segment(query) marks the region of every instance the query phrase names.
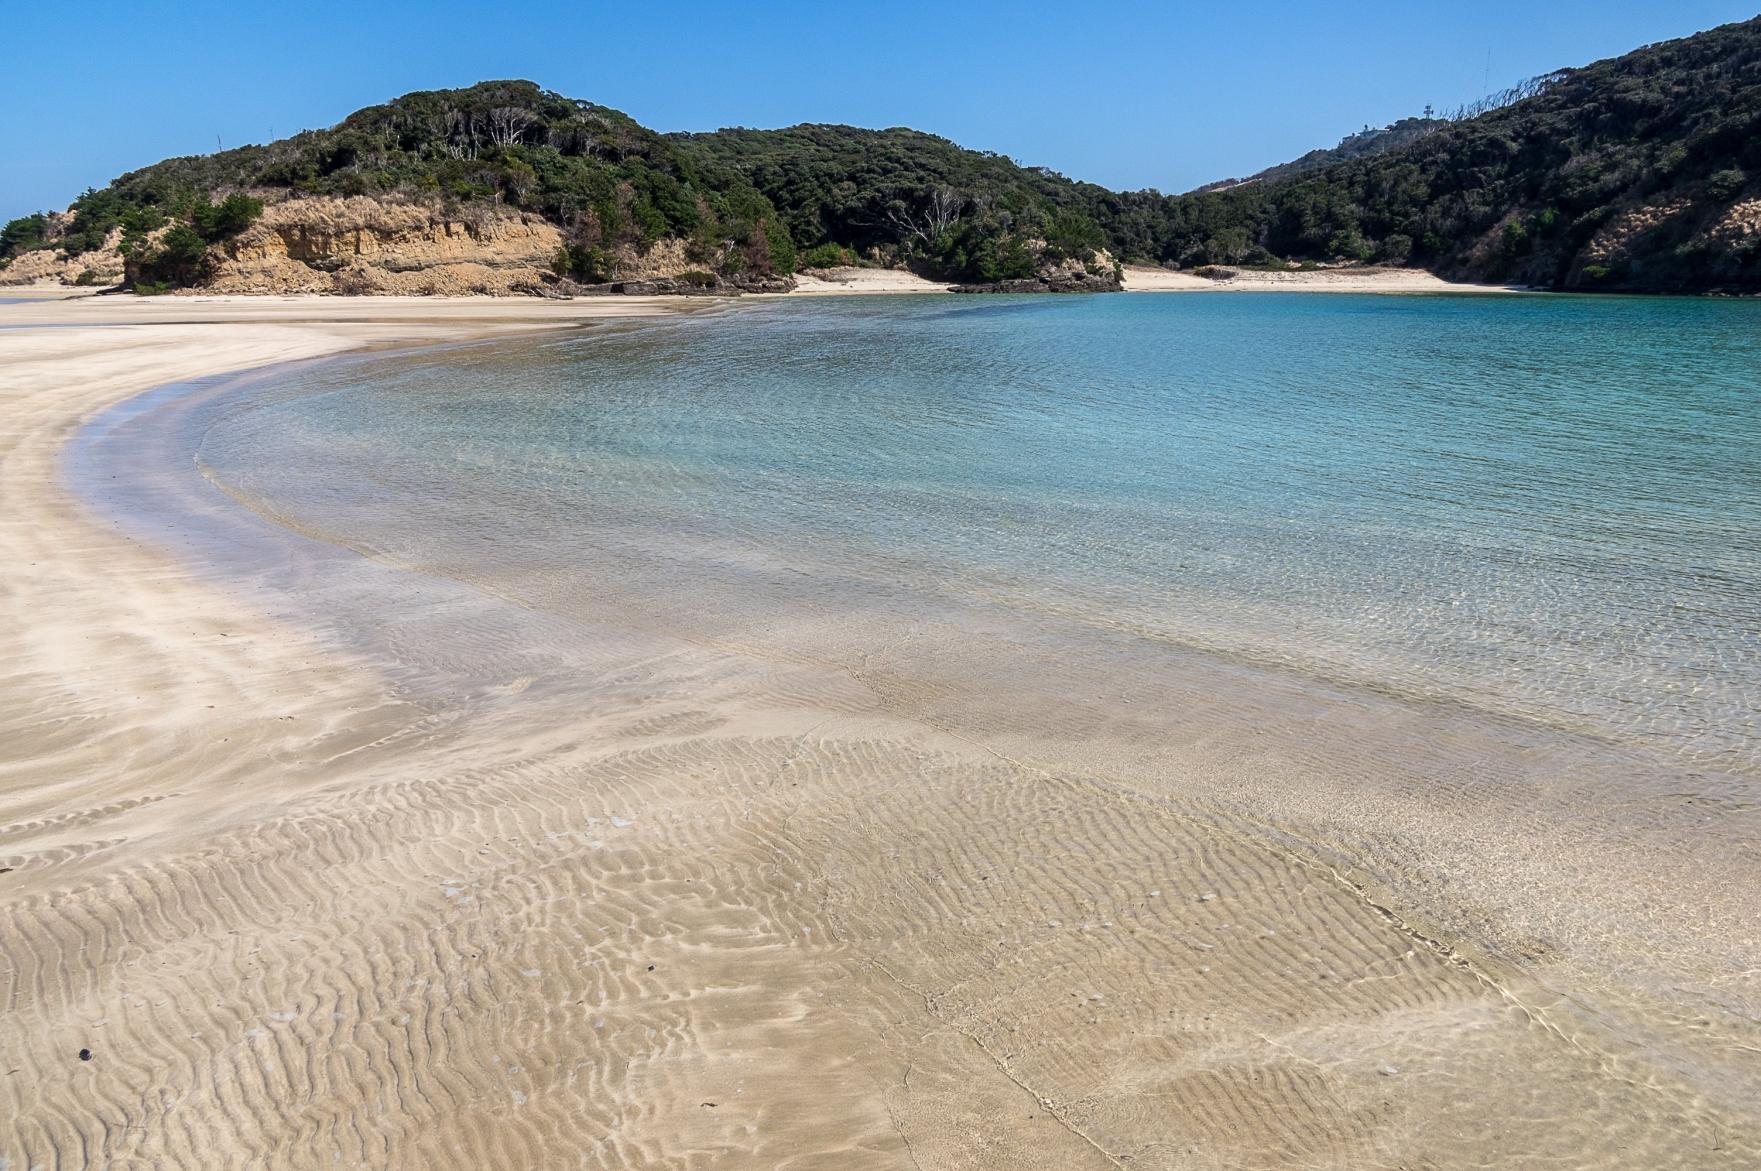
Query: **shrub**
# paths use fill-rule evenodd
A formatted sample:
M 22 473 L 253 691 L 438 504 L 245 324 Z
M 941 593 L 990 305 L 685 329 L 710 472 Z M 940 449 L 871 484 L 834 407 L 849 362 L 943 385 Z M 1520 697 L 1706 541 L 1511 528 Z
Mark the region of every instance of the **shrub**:
M 599 284 L 611 280 L 615 270 L 615 260 L 603 249 L 589 244 L 571 243 L 561 247 L 552 262 L 553 270 L 559 275 L 586 284 Z
M 1512 221 L 1505 226 L 1501 242 L 1501 249 L 1504 257 L 1516 257 L 1526 254 L 1530 249 L 1531 242 L 1527 227 L 1519 221 Z
M 45 241 L 48 228 L 48 218 L 39 212 L 8 221 L 0 231 L 0 259 L 9 259 L 19 253 L 41 247 Z
M 1207 279 L 1219 281 L 1232 279 L 1239 276 L 1239 272 L 1234 269 L 1218 265 L 1207 264 L 1192 269 L 1193 275 Z
M 90 269 L 86 269 L 79 273 L 73 283 L 77 286 L 91 286 L 96 284 L 96 275 L 94 271 Z
M 771 271 L 786 274 L 796 271 L 798 263 L 798 255 L 796 247 L 785 224 L 775 221 L 768 223 L 761 221 L 759 227 L 765 237 L 767 257 Z
M 1726 202 L 1732 199 L 1743 190 L 1747 182 L 1746 173 L 1739 169 L 1731 168 L 1715 172 L 1706 182 L 1706 193 L 1712 199 L 1719 202 Z
M 798 259 L 798 268 L 802 270 L 844 267 L 854 263 L 854 256 L 849 250 L 828 241 L 800 253 Z
M 1377 250 L 1377 259 L 1392 264 L 1404 264 L 1410 257 L 1413 247 L 1413 242 L 1410 236 L 1403 233 L 1393 233 L 1383 238 Z
M 214 242 L 235 235 L 247 228 L 263 212 L 263 202 L 238 191 L 227 196 L 218 204 L 211 204 L 203 199 L 192 208 L 191 219 L 196 231 L 204 241 Z
M 144 282 L 151 286 L 186 286 L 196 283 L 200 276 L 207 249 L 207 245 L 193 228 L 179 223 L 166 232 L 155 251 L 140 260 L 135 281 L 137 286 Z
M 1065 258 L 1086 259 L 1094 252 L 1105 247 L 1107 242 L 1105 234 L 1095 222 L 1081 212 L 1062 207 L 1054 214 L 1045 234 L 1049 259 L 1055 260 Z M 1246 233 L 1242 232 L 1242 247 L 1246 247 Z
M 1369 243 L 1354 227 L 1334 234 L 1329 238 L 1326 248 L 1327 253 L 1337 259 L 1361 262 L 1366 261 L 1373 255 L 1373 249 Z

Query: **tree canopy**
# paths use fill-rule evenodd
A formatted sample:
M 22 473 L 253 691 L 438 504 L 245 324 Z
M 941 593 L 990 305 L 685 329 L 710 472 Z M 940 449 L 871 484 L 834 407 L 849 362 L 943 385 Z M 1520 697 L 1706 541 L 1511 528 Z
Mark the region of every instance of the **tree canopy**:
M 169 225 L 183 228 L 166 279 L 200 279 L 189 252 L 245 229 L 268 200 L 304 195 L 358 195 L 516 208 L 545 217 L 565 230 L 558 268 L 587 281 L 609 276 L 614 256 L 676 238 L 711 272 L 792 272 L 798 264 L 878 260 L 954 280 L 1003 281 L 1103 248 L 1121 260 L 1188 266 L 1333 261 L 1423 265 L 1447 276 L 1564 288 L 1761 291 L 1761 17 L 1534 80 L 1446 118 L 1427 115 L 1365 132 L 1254 177 L 1182 195 L 1108 190 L 913 130 L 819 125 L 661 135 L 612 109 L 511 80 L 412 94 L 355 112 L 338 125 L 267 144 L 160 162 L 79 197 L 69 217 L 25 216 L 0 228 L 0 263 L 28 249 L 54 247 L 73 255 L 104 246 L 119 228 L 124 252 L 165 248 Z

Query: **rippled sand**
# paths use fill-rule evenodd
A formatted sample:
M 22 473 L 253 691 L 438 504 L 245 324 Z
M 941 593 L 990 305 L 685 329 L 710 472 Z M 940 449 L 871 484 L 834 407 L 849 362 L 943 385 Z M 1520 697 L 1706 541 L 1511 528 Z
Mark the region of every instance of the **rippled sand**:
M 1668 761 L 1175 655 L 1056 654 L 1010 630 L 924 623 L 913 639 L 848 670 L 849 620 L 784 616 L 759 644 L 687 642 L 637 614 L 598 627 L 522 611 L 465 582 L 408 574 L 290 536 L 277 571 L 224 587 L 198 575 L 195 553 L 218 532 L 239 547 L 270 538 L 254 516 L 174 478 L 161 491 L 204 527 L 200 541 L 171 522 L 143 543 L 78 504 L 59 482 L 57 455 L 79 421 L 110 402 L 166 380 L 386 340 L 528 325 L 517 307 L 0 305 L 0 346 L 0 881 L 0 1157 L 26 1167 L 1749 1167 L 1761 1160 L 1761 851 L 1751 778 L 1693 774 Z M 284 622 L 288 588 L 341 600 L 335 625 Z M 373 641 L 357 650 L 341 611 L 390 597 Z

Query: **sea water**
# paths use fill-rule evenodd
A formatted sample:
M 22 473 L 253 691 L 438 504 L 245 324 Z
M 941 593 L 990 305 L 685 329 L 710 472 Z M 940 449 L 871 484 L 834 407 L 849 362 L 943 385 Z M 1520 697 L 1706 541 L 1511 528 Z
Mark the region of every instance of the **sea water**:
M 643 621 L 697 641 L 787 655 L 808 626 L 845 632 L 813 642 L 813 655 L 852 667 L 875 663 L 929 613 L 952 627 L 1002 612 L 1027 631 L 1056 629 L 1059 656 L 1082 656 L 1086 637 L 1172 647 L 1299 679 L 1442 703 L 1733 767 L 1761 763 L 1761 304 L 1741 301 L 1484 295 L 1202 294 L 1070 297 L 904 297 L 744 302 L 730 311 L 304 368 L 227 396 L 204 416 L 196 461 L 215 484 L 288 525 L 405 567 L 456 577 L 550 614 Z

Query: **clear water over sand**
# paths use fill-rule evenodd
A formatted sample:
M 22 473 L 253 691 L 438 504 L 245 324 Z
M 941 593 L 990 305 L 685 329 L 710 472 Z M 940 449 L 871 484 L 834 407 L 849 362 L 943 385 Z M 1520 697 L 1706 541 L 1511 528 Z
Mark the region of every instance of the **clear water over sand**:
M 1220 653 L 1232 659 L 1670 750 L 1723 766 L 1761 760 L 1761 306 L 1743 302 L 1547 298 L 1298 296 L 1294 297 L 906 300 L 774 305 L 669 325 L 492 346 L 453 355 L 316 369 L 220 415 L 198 453 L 214 479 L 311 532 L 495 586 L 537 606 L 590 615 L 638 598 L 648 620 L 695 637 L 775 644 L 780 617 L 862 609 L 872 629 L 981 604 L 1080 640 L 1083 629 Z
M 165 391 L 109 412 L 86 429 L 70 465 L 77 483 L 125 533 L 169 547 L 251 606 L 362 651 L 364 691 L 316 747 L 229 760 L 239 813 L 117 887 L 15 915 L 17 983 L 42 990 L 32 1051 L 60 1052 L 71 953 L 131 980 L 138 961 L 179 957 L 171 1008 L 152 1000 L 113 1010 L 151 1077 L 117 1077 L 103 1101 L 132 1102 L 143 1080 L 175 1106 L 149 1134 L 179 1166 L 216 1149 L 296 1166 L 1747 1167 L 1761 1157 L 1761 810 L 1754 799 L 1756 305 L 1638 300 L 1274 297 L 748 302 L 731 313 L 275 371 L 247 381 Z M 29 1116 L 55 1136 L 78 1083 Z

